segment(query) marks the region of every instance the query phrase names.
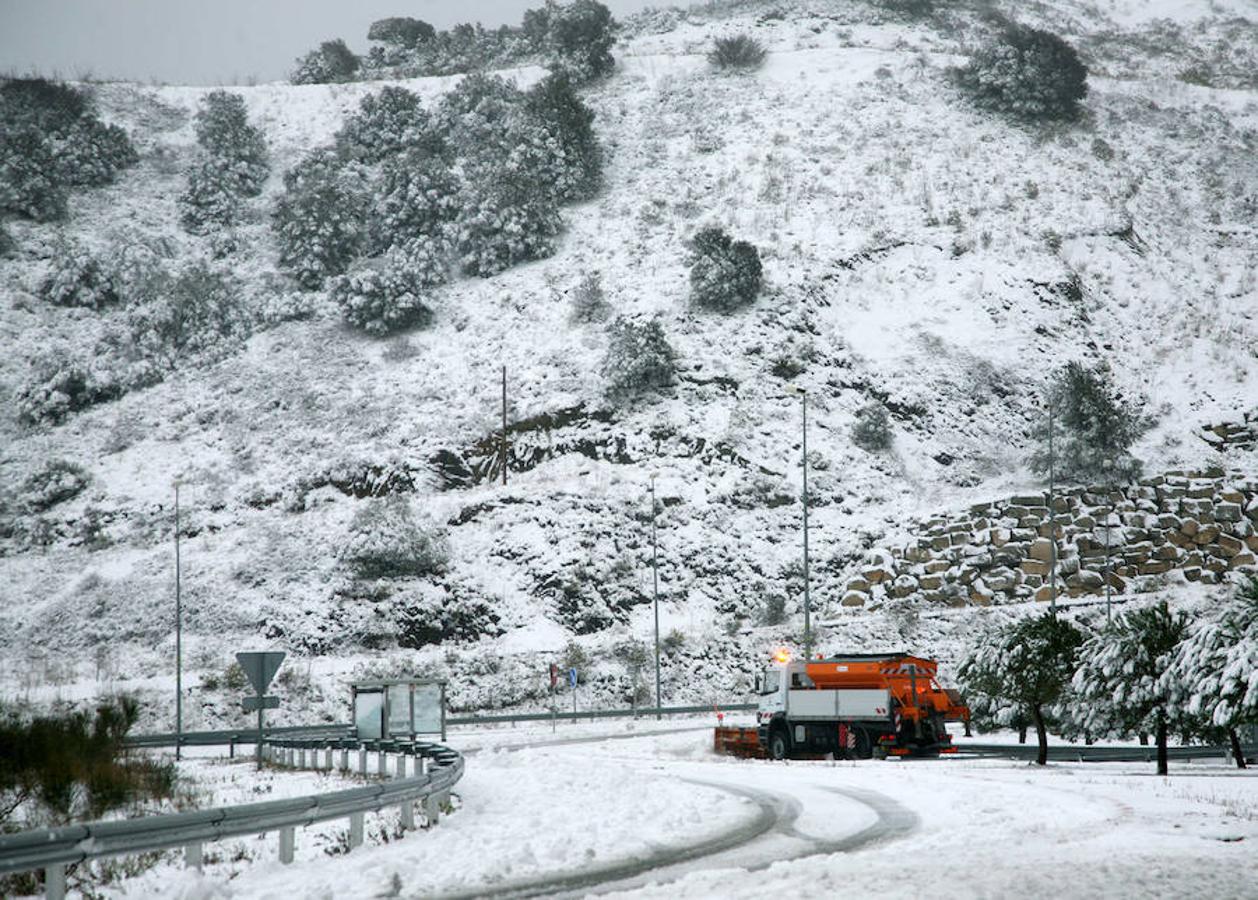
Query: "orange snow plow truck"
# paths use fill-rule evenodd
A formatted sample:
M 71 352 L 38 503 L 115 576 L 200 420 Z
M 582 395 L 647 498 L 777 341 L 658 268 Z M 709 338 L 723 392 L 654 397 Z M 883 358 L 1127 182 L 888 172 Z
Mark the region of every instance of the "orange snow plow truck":
M 969 720 L 969 711 L 957 691 L 943 688 L 936 682 L 937 662 L 906 654 L 859 654 L 794 661 L 783 650 L 755 680 L 759 699 L 756 728 L 717 727 L 713 744 L 717 752 L 739 756 L 777 759 L 833 755 L 837 758 L 865 758 L 895 756 L 923 757 L 956 752 L 944 722 Z

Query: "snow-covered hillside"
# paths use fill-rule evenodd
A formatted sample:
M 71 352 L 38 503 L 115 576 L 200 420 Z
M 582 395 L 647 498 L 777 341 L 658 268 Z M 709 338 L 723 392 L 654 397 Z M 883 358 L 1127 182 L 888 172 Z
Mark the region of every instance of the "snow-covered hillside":
M 16 504 L 30 476 L 55 458 L 85 467 L 91 481 L 82 493 L 43 512 L 45 541 L 21 527 L 0 542 L 0 648 L 10 692 L 20 686 L 33 647 L 76 669 L 51 679 L 94 691 L 93 675 L 155 692 L 169 683 L 173 642 L 172 480 L 182 476 L 184 637 L 194 725 L 230 720 L 232 694 L 199 686 L 244 645 L 285 647 L 297 662 L 284 715 L 344 717 L 342 678 L 352 672 L 410 670 L 454 677 L 453 702 L 465 708 L 543 701 L 546 663 L 559 655 L 586 610 L 600 627 L 580 639 L 596 657 L 628 635 L 650 636 L 650 479 L 657 489 L 662 632 L 681 632 L 666 661 L 666 700 L 733 696 L 762 648 L 799 634 L 803 598 L 800 401 L 787 386 L 808 390 L 811 590 L 825 649 L 872 650 L 907 641 L 948 658 L 974 621 L 975 610 L 904 610 L 839 608 L 846 577 L 865 552 L 918 518 L 1038 486 L 1025 464 L 1045 382 L 1066 360 L 1107 361 L 1128 396 L 1143 396 L 1157 423 L 1134 449 L 1150 472 L 1220 463 L 1255 473 L 1254 450 L 1216 451 L 1197 437 L 1202 425 L 1241 419 L 1258 404 L 1258 11 L 1253 3 L 1071 2 L 1010 4 L 1013 17 L 1050 28 L 1077 46 L 1092 69 L 1084 121 L 1044 131 L 975 111 L 946 79 L 990 26 L 964 3 L 935 19 L 909 19 L 867 2 L 743 2 L 642 15 L 624 29 L 613 76 L 587 93 L 608 158 L 605 189 L 595 201 L 565 210 L 566 228 L 554 257 L 440 289 L 433 326 L 382 342 L 348 329 L 317 295 L 312 319 L 282 322 L 253 336 L 241 354 L 37 429 L 0 415 L 0 488 Z M 108 84 L 92 86 L 102 116 L 129 131 L 142 158 L 116 185 L 75 195 L 64 234 L 105 254 L 143 246 L 176 260 L 208 253 L 206 241 L 182 232 L 175 203 L 194 144 L 192 114 L 208 89 Z M 278 273 L 269 216 L 285 170 L 332 135 L 377 83 L 236 88 L 272 148 L 272 175 L 226 264 L 262 308 L 294 294 Z M 8 412 L 33 353 L 54 343 L 90 347 L 102 313 L 49 306 L 34 295 L 60 234 L 50 226 L 9 223 L 19 255 L 0 264 L 0 395 Z M 380 483 L 407 495 L 418 512 L 446 530 L 451 559 L 444 575 L 365 585 L 349 576 L 341 556 L 352 517 Z M 608 338 L 602 326 L 570 322 L 572 290 L 597 271 L 616 315 L 660 319 L 679 356 L 679 380 L 660 396 L 616 403 L 599 373 Z M 704 224 L 719 224 L 761 249 L 767 286 L 753 306 L 727 316 L 690 307 L 684 241 Z M 505 365 L 514 466 L 508 481 L 449 487 L 441 461 L 493 453 Z M 770 50 L 764 67 L 750 76 L 713 72 L 704 57 L 715 35 L 751 33 Z M 855 412 L 873 399 L 886 404 L 894 426 L 894 450 L 871 455 L 849 440 Z M 604 659 L 593 666 L 593 701 L 626 702 L 625 668 Z M 431 104 L 458 78 L 401 81 Z M 105 540 L 87 547 L 76 536 L 87 508 L 96 509 Z M 505 73 L 525 87 L 544 73 L 532 68 Z M 439 619 L 449 634 L 438 646 L 424 638 Z

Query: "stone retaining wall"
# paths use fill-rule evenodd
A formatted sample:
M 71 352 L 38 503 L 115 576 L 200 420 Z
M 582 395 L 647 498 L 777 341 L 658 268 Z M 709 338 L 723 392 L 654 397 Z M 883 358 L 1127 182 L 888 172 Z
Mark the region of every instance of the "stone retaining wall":
M 1107 578 L 1114 593 L 1145 589 L 1159 582 L 1166 573 L 1179 569 L 1187 580 L 1218 584 L 1229 571 L 1258 572 L 1258 478 L 1213 469 L 1193 473 L 1171 472 L 1124 486 L 1059 489 L 1054 496 L 1051 516 L 1045 492 L 972 506 L 967 512 L 938 517 L 918 524 L 907 545 L 872 551 L 857 575 L 848 581 L 841 603 L 848 607 L 890 599 L 919 600 L 956 606 L 1050 599 L 1054 528 L 1057 536 L 1057 592 L 1063 598 L 1104 593 Z

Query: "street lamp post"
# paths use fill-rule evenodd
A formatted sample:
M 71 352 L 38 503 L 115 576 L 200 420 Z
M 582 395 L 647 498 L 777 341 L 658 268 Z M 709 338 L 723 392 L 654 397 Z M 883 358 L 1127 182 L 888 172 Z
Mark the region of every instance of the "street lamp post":
M 179 494 L 181 480 L 177 477 L 173 483 L 175 494 L 175 528 L 174 535 L 176 576 L 175 593 L 176 680 L 176 760 L 181 759 L 182 734 L 182 625 L 181 580 Z
M 802 425 L 802 494 L 803 516 L 803 564 L 804 586 L 804 638 L 805 658 L 811 658 L 813 642 L 811 622 L 808 513 L 809 507 L 808 482 L 807 433 L 807 392 L 799 386 L 790 386 L 789 391 L 801 397 Z
M 1112 571 L 1111 552 L 1111 532 L 1114 507 L 1112 488 L 1112 461 L 1107 458 L 1103 461 L 1103 468 L 1105 472 L 1105 487 L 1107 495 L 1107 510 L 1105 532 L 1105 548 L 1106 560 L 1104 582 L 1105 580 L 1105 603 L 1107 626 L 1112 625 L 1111 596 L 1111 575 Z
M 651 513 L 652 555 L 654 619 L 655 681 L 656 707 L 656 719 L 661 720 L 662 697 L 660 657 L 660 629 L 659 606 L 656 507 L 655 474 L 650 477 Z
M 1049 476 L 1048 509 L 1050 549 L 1050 614 L 1056 619 L 1057 609 L 1057 546 L 1055 512 L 1055 457 L 1054 452 L 1055 414 L 1054 399 L 1050 396 L 1048 407 L 1048 452 Z

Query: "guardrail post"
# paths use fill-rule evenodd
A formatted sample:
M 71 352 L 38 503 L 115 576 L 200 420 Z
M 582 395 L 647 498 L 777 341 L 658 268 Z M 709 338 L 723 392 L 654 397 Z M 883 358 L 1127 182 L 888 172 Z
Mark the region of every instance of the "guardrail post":
M 301 747 L 298 751 L 298 769 L 306 769 L 306 756 L 307 752 L 305 747 Z
M 429 827 L 437 825 L 440 817 L 440 809 L 439 800 L 436 794 L 431 794 L 423 799 L 425 816 Z
M 396 776 L 399 778 L 406 778 L 407 760 L 407 755 L 404 751 L 403 753 L 398 754 L 396 766 Z
M 367 751 L 365 747 L 360 747 L 359 752 L 359 774 L 363 776 L 367 776 Z
M 290 864 L 294 861 L 295 838 L 295 826 L 288 826 L 280 829 L 279 836 L 279 859 L 282 864 Z
M 378 774 L 382 776 L 387 776 L 387 752 L 382 748 L 380 748 L 378 756 Z
M 64 864 L 49 865 L 45 870 L 45 897 L 49 900 L 64 900 L 66 893 L 66 868 Z
M 185 866 L 188 868 L 195 868 L 201 871 L 203 860 L 203 846 L 201 842 L 195 842 L 185 846 Z
M 330 745 L 326 747 L 325 754 L 325 762 L 324 769 L 330 772 L 333 768 L 333 749 Z
M 347 747 L 342 747 L 341 752 L 339 769 L 343 772 L 347 773 L 350 771 L 349 758 L 349 751 Z
M 229 759 L 234 759 L 235 755 L 235 742 L 234 738 L 229 741 Z
M 401 804 L 401 826 L 404 830 L 408 830 L 412 831 L 416 829 L 414 801 L 409 800 Z
M 364 838 L 364 819 L 365 815 L 362 811 L 350 814 L 349 846 L 351 850 L 362 845 Z

